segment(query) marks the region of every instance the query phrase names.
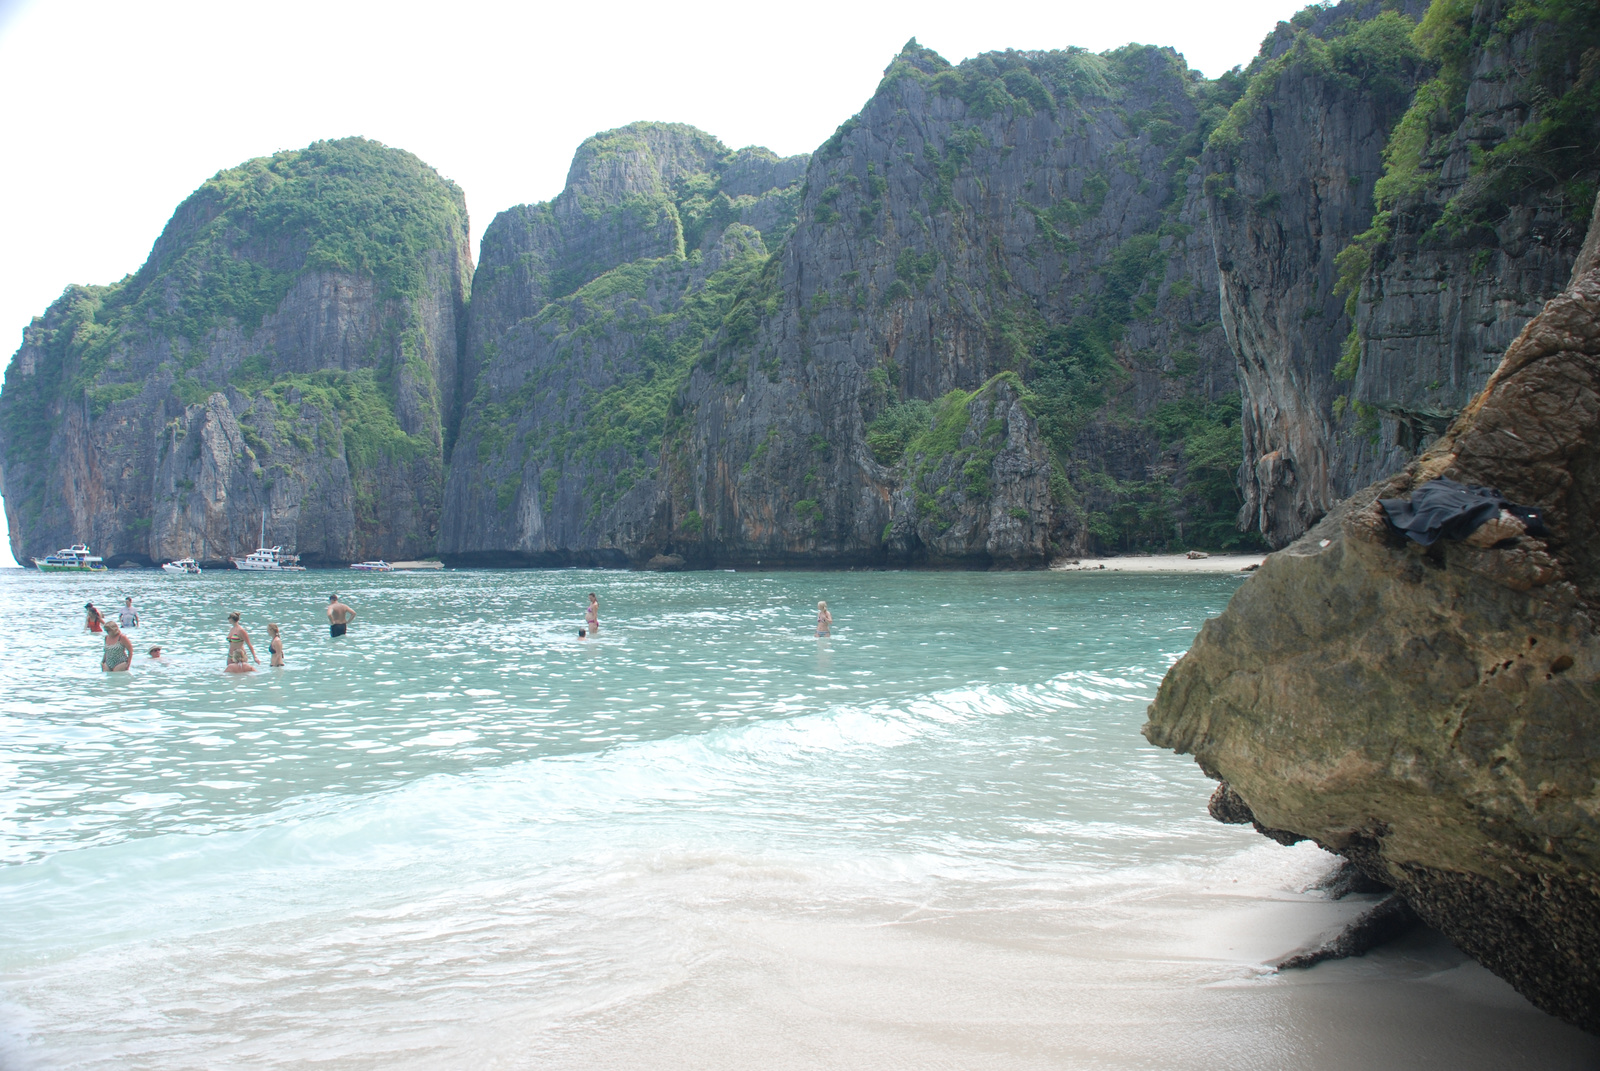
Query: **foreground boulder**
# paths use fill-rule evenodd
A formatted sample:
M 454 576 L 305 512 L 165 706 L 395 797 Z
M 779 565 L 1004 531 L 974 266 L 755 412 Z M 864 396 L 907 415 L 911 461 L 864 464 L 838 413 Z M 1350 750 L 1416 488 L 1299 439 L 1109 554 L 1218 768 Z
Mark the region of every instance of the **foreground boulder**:
M 1250 821 L 1275 840 L 1313 839 L 1399 891 L 1420 916 L 1542 1008 L 1592 1032 L 1600 1032 L 1600 642 L 1595 626 L 1600 587 L 1600 277 L 1592 231 L 1568 290 L 1550 302 L 1513 343 L 1487 385 L 1441 440 L 1400 473 L 1351 497 L 1297 542 L 1267 560 L 1166 676 L 1143 731 L 1152 743 L 1194 755 L 1206 773 L 1225 782 L 1223 820 Z M 1376 504 L 1439 476 L 1500 488 L 1511 500 L 1547 508 L 1550 537 L 1525 537 L 1483 549 L 1444 540 L 1428 548 L 1407 544 L 1387 526 Z

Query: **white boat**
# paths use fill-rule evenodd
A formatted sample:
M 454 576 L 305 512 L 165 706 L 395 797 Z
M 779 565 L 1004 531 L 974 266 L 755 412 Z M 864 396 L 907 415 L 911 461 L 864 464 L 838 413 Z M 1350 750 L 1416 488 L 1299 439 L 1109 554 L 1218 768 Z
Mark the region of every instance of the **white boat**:
M 382 560 L 356 563 L 352 563 L 349 568 L 356 571 L 371 572 L 385 572 L 394 571 L 394 566 Z
M 242 571 L 264 571 L 268 572 L 287 571 L 305 571 L 305 567 L 299 564 L 298 556 L 284 553 L 280 545 L 269 548 L 261 547 L 242 558 L 235 557 L 230 559 L 235 568 Z
M 299 556 L 285 553 L 281 546 L 265 547 L 265 515 L 263 511 L 260 544 L 257 550 L 242 558 L 235 557 L 229 558 L 235 568 L 242 571 L 280 572 L 285 571 L 305 571 L 305 567 L 299 564 Z
M 103 571 L 107 569 L 101 557 L 92 555 L 88 546 L 84 544 L 77 544 L 42 558 L 30 558 L 40 572 L 82 572 Z
M 202 575 L 202 570 L 197 562 L 192 558 L 185 558 L 166 563 L 161 566 L 162 571 L 171 575 Z

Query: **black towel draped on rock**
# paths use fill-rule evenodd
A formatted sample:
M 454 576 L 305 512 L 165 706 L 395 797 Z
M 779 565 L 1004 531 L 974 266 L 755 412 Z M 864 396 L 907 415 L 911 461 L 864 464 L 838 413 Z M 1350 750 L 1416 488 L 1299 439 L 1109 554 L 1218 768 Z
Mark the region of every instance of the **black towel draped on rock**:
M 1547 534 L 1541 509 L 1510 503 L 1497 490 L 1474 485 L 1464 485 L 1445 477 L 1423 483 L 1414 491 L 1411 499 L 1381 499 L 1380 503 L 1391 525 L 1419 544 L 1430 545 L 1439 539 L 1462 540 L 1503 510 L 1523 521 L 1529 535 L 1542 536 Z

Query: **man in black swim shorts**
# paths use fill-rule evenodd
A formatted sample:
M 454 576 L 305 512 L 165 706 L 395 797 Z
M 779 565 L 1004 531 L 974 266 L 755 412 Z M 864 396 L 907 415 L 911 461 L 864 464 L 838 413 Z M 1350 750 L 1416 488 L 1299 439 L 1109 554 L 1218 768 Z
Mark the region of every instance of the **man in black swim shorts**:
M 330 636 L 338 637 L 346 634 L 347 626 L 355 615 L 355 611 L 340 600 L 335 593 L 329 597 L 329 605 L 326 612 L 330 625 Z

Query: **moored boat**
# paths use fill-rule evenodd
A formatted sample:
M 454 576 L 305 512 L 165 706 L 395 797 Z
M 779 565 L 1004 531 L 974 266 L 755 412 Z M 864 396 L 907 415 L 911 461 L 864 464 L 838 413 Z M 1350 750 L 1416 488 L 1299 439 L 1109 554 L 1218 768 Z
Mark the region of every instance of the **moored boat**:
M 171 575 L 201 575 L 202 571 L 198 563 L 192 558 L 185 558 L 165 563 L 161 567 L 162 571 Z
M 260 545 L 257 550 L 242 558 L 234 557 L 229 559 L 235 568 L 242 571 L 280 572 L 287 571 L 305 571 L 305 567 L 299 564 L 299 556 L 285 553 L 281 546 L 266 547 L 265 542 L 265 511 L 262 517 Z
M 385 572 L 394 571 L 394 565 L 381 560 L 356 563 L 352 563 L 349 568 L 356 571 L 373 572 Z
M 235 557 L 230 559 L 235 568 L 242 571 L 261 571 L 268 572 L 291 571 L 305 571 L 305 567 L 299 564 L 299 556 L 285 553 L 280 545 L 269 548 L 261 547 L 242 558 Z
M 92 555 L 88 546 L 84 544 L 77 544 L 42 558 L 30 558 L 39 572 L 84 572 L 103 571 L 107 569 L 101 557 Z

